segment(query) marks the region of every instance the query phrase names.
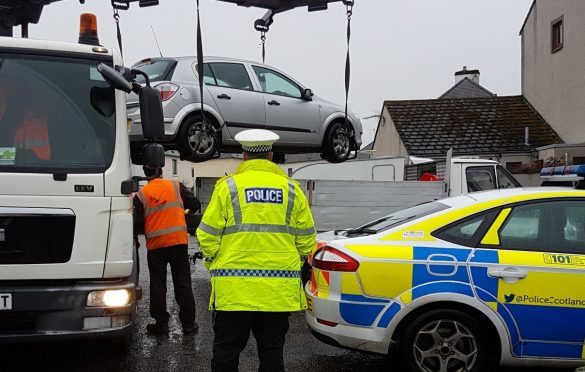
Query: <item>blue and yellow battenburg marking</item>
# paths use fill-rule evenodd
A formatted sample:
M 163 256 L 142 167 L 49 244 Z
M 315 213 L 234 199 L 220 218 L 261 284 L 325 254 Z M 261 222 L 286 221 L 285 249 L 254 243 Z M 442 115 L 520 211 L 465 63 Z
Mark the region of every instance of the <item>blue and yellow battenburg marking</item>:
M 449 293 L 471 297 L 476 297 L 495 312 L 507 326 L 514 354 L 518 356 L 533 356 L 561 358 L 582 358 L 585 354 L 585 271 L 584 256 L 548 253 L 462 248 L 435 248 L 410 246 L 352 245 L 347 247 L 366 259 L 361 262 L 357 273 L 341 273 L 341 298 L 339 310 L 343 320 L 349 324 L 363 326 L 387 327 L 403 306 L 418 298 L 440 293 Z M 528 278 L 511 283 L 489 275 L 489 268 L 502 266 L 529 267 Z M 329 295 L 329 278 L 317 270 L 318 297 L 326 299 Z M 559 339 L 560 329 L 564 335 Z

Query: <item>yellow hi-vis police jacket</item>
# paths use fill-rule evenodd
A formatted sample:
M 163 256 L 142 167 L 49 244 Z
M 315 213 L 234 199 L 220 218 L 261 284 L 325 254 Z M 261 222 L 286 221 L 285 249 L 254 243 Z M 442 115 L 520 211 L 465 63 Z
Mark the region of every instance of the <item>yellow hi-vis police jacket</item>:
M 211 274 L 212 290 L 209 309 L 224 311 L 249 311 L 286 312 L 306 309 L 306 302 L 300 276 L 301 260 L 315 245 L 316 233 L 312 216 L 307 200 L 301 189 L 295 181 L 287 177 L 277 165 L 267 160 L 248 160 L 241 164 L 234 174 L 219 180 L 197 231 L 200 247 L 205 257 L 205 263 Z

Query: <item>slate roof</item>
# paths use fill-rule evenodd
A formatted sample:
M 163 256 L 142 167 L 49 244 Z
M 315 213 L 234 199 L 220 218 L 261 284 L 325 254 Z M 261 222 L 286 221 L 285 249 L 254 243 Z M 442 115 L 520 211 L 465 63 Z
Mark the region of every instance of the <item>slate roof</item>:
M 492 97 L 496 95 L 480 85 L 474 82 L 468 78 L 464 78 L 458 82 L 451 88 L 449 90 L 439 97 L 439 99 L 462 98 L 485 97 Z
M 523 96 L 501 96 L 503 97 L 421 100 L 397 101 L 386 101 L 385 105 L 404 145 L 411 156 L 444 156 L 452 146 L 455 155 L 499 153 L 528 152 L 538 147 L 562 142 L 559 136 L 528 102 Z M 524 145 L 525 127 L 529 127 L 529 146 Z

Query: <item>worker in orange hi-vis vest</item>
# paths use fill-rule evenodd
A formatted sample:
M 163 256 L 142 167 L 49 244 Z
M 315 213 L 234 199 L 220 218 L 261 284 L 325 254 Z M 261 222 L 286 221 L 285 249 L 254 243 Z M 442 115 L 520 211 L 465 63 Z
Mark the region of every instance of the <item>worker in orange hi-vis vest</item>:
M 143 166 L 143 170 L 149 181 L 136 195 L 134 199 L 134 216 L 135 230 L 140 231 L 139 227 L 143 227 L 148 251 L 147 255 L 150 278 L 150 312 L 156 323 L 148 324 L 146 328 L 148 333 L 155 334 L 169 334 L 169 314 L 166 309 L 167 265 L 170 264 L 176 301 L 179 306 L 179 317 L 182 324 L 184 334 L 195 334 L 199 328 L 195 321 L 196 311 L 191 282 L 190 268 L 188 256 L 188 232 L 184 212 L 185 208 L 195 211 L 200 209 L 201 205 L 198 199 L 183 185 L 176 181 L 162 179 L 162 169 L 158 167 Z
M 51 160 L 51 149 L 48 132 L 47 117 L 43 115 L 37 115 L 31 109 L 27 114 L 22 122 L 15 132 L 14 139 L 14 147 L 32 150 L 39 159 L 46 160 Z

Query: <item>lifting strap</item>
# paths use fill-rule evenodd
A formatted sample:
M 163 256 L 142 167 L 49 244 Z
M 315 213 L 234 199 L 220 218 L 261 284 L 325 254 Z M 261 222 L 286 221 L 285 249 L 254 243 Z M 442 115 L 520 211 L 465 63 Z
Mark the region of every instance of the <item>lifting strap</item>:
M 202 34 L 200 20 L 200 1 L 198 0 L 196 1 L 197 7 L 197 68 L 200 97 L 201 104 L 200 109 L 201 111 L 202 129 L 205 130 L 207 129 L 206 120 L 204 112 L 204 91 L 203 87 L 204 83 L 204 64 L 203 53 Z M 198 137 L 198 141 L 193 151 L 197 151 L 201 142 L 202 137 L 201 133 Z
M 117 30 L 117 39 L 121 55 L 122 55 L 123 58 L 123 52 L 122 39 L 119 20 L 120 18 L 118 11 L 121 9 L 122 10 L 127 10 L 129 7 L 129 2 L 122 1 L 118 0 L 112 0 L 111 2 L 113 9 L 113 13 L 114 11 L 113 17 L 115 21 Z
M 350 63 L 350 49 L 351 27 L 351 20 L 353 13 L 354 0 L 343 0 L 343 2 L 346 6 L 347 22 L 347 51 L 345 67 L 345 121 L 348 131 L 350 127 L 348 117 L 348 100 L 350 85 L 350 74 L 351 70 Z

